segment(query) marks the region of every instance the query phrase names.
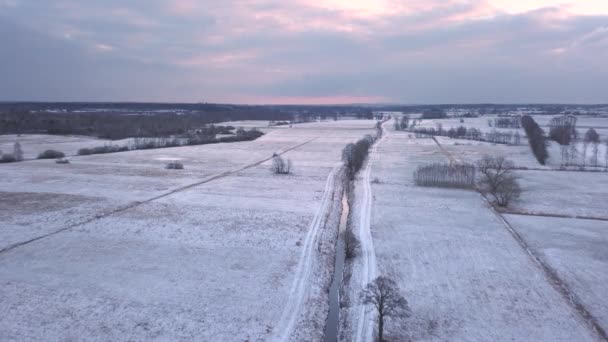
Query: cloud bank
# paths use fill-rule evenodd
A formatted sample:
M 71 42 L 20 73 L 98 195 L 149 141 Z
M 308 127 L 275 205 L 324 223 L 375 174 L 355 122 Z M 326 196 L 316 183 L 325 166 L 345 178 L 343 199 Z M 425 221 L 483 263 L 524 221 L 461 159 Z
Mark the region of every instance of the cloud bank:
M 334 103 L 389 102 L 412 103 L 531 102 L 566 102 L 591 103 L 608 102 L 605 86 L 608 81 L 608 2 L 591 0 L 568 3 L 548 0 L 517 1 L 495 0 L 321 0 L 132 0 L 60 0 L 44 2 L 32 0 L 0 0 L 0 37 L 4 45 L 0 53 L 0 100 L 87 101 L 154 101 L 260 103 Z

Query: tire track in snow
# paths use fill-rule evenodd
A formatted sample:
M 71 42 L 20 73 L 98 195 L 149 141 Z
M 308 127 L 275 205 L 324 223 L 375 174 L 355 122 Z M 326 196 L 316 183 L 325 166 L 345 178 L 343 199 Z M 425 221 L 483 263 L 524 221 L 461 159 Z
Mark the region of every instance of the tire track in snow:
M 371 230 L 371 216 L 373 196 L 371 186 L 371 170 L 373 163 L 377 157 L 377 148 L 388 135 L 387 131 L 382 123 L 382 136 L 380 140 L 375 143 L 372 149 L 365 169 L 363 175 L 363 197 L 360 209 L 359 226 L 359 237 L 361 245 L 362 257 L 362 266 L 361 271 L 362 275 L 361 282 L 362 288 L 370 282 L 377 277 L 377 267 L 375 251 Z M 374 317 L 372 312 L 367 311 L 365 305 L 360 305 L 355 333 L 353 340 L 359 342 L 372 341 L 374 328 L 372 323 Z
M 301 315 L 303 304 L 308 298 L 308 292 L 310 288 L 310 279 L 313 273 L 316 254 L 320 232 L 325 224 L 325 220 L 328 204 L 334 189 L 334 185 L 338 174 L 342 167 L 337 165 L 330 173 L 327 179 L 320 205 L 312 221 L 308 230 L 292 284 L 290 289 L 289 296 L 282 313 L 281 317 L 275 326 L 282 329 L 273 334 L 272 341 L 287 341 L 292 334 L 298 319 Z
M 14 249 L 34 242 L 72 229 L 128 210 L 154 201 L 210 182 L 219 179 L 223 178 L 260 165 L 265 162 L 271 160 L 273 156 L 266 158 L 244 166 L 236 170 L 223 172 L 206 178 L 200 181 L 176 188 L 167 192 L 142 201 L 137 201 L 104 213 L 97 214 L 93 217 L 67 226 L 46 234 L 24 241 L 12 244 L 4 248 L 0 249 L 0 255 Z M 286 149 L 276 154 L 281 155 L 303 146 L 319 138 L 317 137 Z

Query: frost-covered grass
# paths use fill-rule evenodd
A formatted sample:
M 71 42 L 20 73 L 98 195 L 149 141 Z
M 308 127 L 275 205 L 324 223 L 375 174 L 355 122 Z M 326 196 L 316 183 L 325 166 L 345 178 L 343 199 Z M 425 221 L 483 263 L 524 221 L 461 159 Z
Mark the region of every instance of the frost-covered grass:
M 516 241 L 477 193 L 472 191 L 414 187 L 412 173 L 419 164 L 446 160 L 432 140 L 408 138 L 407 132 L 391 132 L 379 147 L 371 176 L 380 178 L 381 182 L 372 184 L 373 202 L 371 213 L 371 234 L 376 257 L 378 274 L 387 275 L 398 282 L 412 310 L 412 316 L 403 326 L 389 320 L 387 336 L 392 340 L 441 340 L 592 341 L 593 336 Z M 363 266 L 355 260 L 348 294 L 352 308 L 342 311 L 346 316 L 346 330 L 353 333 L 357 315 L 356 296 L 361 287 L 361 271 Z M 361 180 L 357 181 L 356 198 L 363 198 Z M 358 203 L 353 209 L 355 217 L 360 208 Z M 353 222 L 357 228 L 360 220 L 356 218 Z
M 1 205 L 2 227 L 0 234 L 1 248 L 55 231 L 69 224 L 100 215 L 98 219 L 0 254 L 0 300 L 3 304 L 0 326 L 3 335 L 15 340 L 189 340 L 218 341 L 267 340 L 283 327 L 276 326 L 290 298 L 290 291 L 304 247 L 304 239 L 317 212 L 330 172 L 339 164 L 343 145 L 373 131 L 373 122 L 360 122 L 362 129 L 339 128 L 320 130 L 324 125 L 278 130 L 252 142 L 184 147 L 76 157 L 69 168 L 45 161 L 29 161 L 0 168 L 0 201 L 11 206 Z M 322 229 L 314 246 L 311 273 L 304 280 L 307 295 L 294 324 L 295 339 L 320 340 L 327 310 L 326 288 L 329 284 L 336 231 Z M 185 185 L 234 170 L 315 138 L 312 142 L 286 154 L 294 163 L 294 173 L 280 178 L 269 171 L 270 161 L 177 193 L 107 216 L 107 212 L 161 195 Z M 170 160 L 178 160 L 188 167 L 177 173 L 162 167 Z
M 520 178 L 520 184 L 524 190 L 519 201 L 512 204 L 513 209 L 522 211 L 574 216 L 591 216 L 608 218 L 608 174 L 601 172 L 584 172 L 536 171 L 518 171 L 517 174 Z
M 588 220 L 506 215 L 509 221 L 523 237 L 541 256 L 546 263 L 556 272 L 569 288 L 595 317 L 604 330 L 608 330 L 608 299 L 606 295 L 608 280 L 608 249 L 608 237 L 607 222 Z

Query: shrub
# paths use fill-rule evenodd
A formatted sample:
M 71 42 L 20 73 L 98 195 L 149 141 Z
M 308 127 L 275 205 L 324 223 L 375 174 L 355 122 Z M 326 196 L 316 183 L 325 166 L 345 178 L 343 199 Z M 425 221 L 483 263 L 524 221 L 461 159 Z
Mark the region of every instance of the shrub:
M 275 174 L 289 174 L 291 171 L 292 165 L 291 160 L 287 160 L 283 159 L 280 155 L 275 154 L 272 159 L 271 171 Z
M 13 154 L 3 154 L 0 159 L 0 162 L 3 163 L 8 163 L 15 162 L 16 160 Z
M 38 159 L 53 159 L 64 158 L 65 156 L 66 155 L 62 152 L 54 150 L 47 150 L 43 152 L 42 152 L 38 155 Z
M 424 166 L 419 166 L 414 173 L 414 180 L 416 185 L 421 186 L 437 187 L 456 188 L 473 188 L 475 184 L 475 167 L 470 164 L 457 164 L 435 163 Z
M 521 191 L 517 178 L 512 171 L 513 167 L 513 163 L 503 157 L 492 157 L 486 156 L 481 160 L 477 164 L 481 176 L 479 183 L 479 187 L 482 192 L 493 196 L 497 205 L 503 207 L 507 206 L 511 201 L 519 198 Z
M 358 250 L 360 246 L 360 242 L 352 231 L 352 230 L 347 228 L 345 232 L 344 233 L 344 239 L 345 257 L 346 259 L 350 259 L 354 258 L 357 254 Z
M 64 158 L 61 158 L 54 161 L 58 164 L 70 164 L 70 161 L 68 159 Z
M 173 161 L 171 162 L 170 162 L 166 165 L 166 169 L 184 169 L 184 167 L 182 163 L 181 162 Z

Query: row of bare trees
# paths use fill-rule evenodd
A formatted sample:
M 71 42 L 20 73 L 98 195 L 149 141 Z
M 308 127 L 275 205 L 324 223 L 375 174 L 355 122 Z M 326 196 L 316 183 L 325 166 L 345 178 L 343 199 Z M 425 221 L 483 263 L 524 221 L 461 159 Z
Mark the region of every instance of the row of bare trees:
M 561 163 L 562 167 L 569 166 L 587 166 L 587 160 L 589 160 L 591 166 L 596 167 L 600 166 L 599 153 L 599 147 L 602 142 L 598 133 L 594 128 L 589 128 L 585 133 L 582 140 L 582 151 L 579 150 L 580 144 L 579 135 L 576 129 L 576 117 L 572 116 L 560 116 L 553 118 L 550 122 L 550 129 L 549 138 L 555 141 L 560 145 L 561 155 Z M 605 166 L 608 169 L 608 140 L 606 140 Z
M 370 135 L 366 135 L 365 137 L 359 140 L 355 143 L 350 143 L 343 149 L 342 154 L 342 160 L 345 166 L 350 179 L 353 179 L 356 174 L 361 168 L 364 162 L 368 155 L 370 147 L 372 146 L 376 139 L 377 138 Z
M 444 130 L 441 124 L 437 124 L 437 128 L 421 128 L 413 129 L 417 137 L 419 137 L 423 135 L 446 136 L 451 138 L 490 142 L 496 144 L 521 145 L 521 134 L 517 131 L 513 132 L 511 131 L 505 132 L 494 130 L 490 132 L 483 133 L 480 129 L 474 128 L 467 128 L 463 126 L 459 126 L 458 128 L 451 128 L 448 130 Z
M 474 165 L 470 164 L 456 164 L 436 163 L 418 167 L 414 174 L 415 185 L 422 186 L 452 188 L 473 188 L 476 186 L 482 193 L 492 196 L 496 204 L 503 207 L 507 206 L 513 200 L 517 199 L 521 193 L 521 188 L 513 171 L 514 164 L 503 157 L 495 157 L 485 156 Z
M 494 119 L 493 122 L 493 126 L 497 128 L 514 128 L 516 129 L 521 128 L 521 117 L 519 116 L 512 116 L 510 117 L 499 117 Z M 488 120 L 488 124 L 491 128 L 492 126 L 492 120 Z
M 414 180 L 416 185 L 421 186 L 437 187 L 460 188 L 473 188 L 475 185 L 475 179 L 476 169 L 474 165 L 470 164 L 456 164 L 434 163 L 429 165 L 419 166 L 414 173 Z

